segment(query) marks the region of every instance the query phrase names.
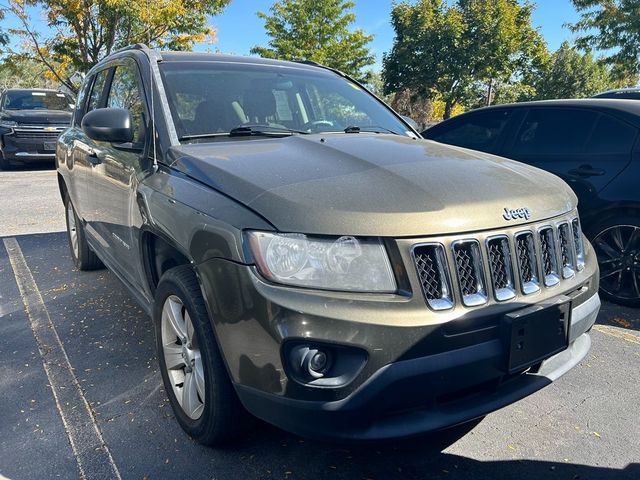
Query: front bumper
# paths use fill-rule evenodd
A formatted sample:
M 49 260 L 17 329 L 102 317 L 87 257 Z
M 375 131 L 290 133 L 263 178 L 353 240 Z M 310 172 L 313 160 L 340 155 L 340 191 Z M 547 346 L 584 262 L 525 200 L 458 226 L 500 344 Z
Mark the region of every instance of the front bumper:
M 1 140 L 1 153 L 6 161 L 11 164 L 21 164 L 34 162 L 55 161 L 55 147 L 57 140 L 57 134 L 48 138 L 23 138 L 14 134 L 4 134 Z
M 389 364 L 380 369 L 355 391 L 344 399 L 326 402 L 298 400 L 266 393 L 244 385 L 236 385 L 237 392 L 246 408 L 256 416 L 297 434 L 314 438 L 352 440 L 377 440 L 412 436 L 453 426 L 485 415 L 519 400 L 548 385 L 579 363 L 590 350 L 591 341 L 587 331 L 594 325 L 600 306 L 599 296 L 595 294 L 585 302 L 572 310 L 569 348 L 544 361 L 536 372 L 528 372 L 510 376 L 500 373 L 505 350 L 498 339 L 458 350 Z

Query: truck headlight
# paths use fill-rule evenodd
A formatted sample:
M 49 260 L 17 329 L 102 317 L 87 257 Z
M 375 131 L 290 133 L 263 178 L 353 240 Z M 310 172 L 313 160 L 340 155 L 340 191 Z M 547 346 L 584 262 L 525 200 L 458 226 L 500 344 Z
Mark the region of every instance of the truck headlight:
M 0 134 L 3 135 L 8 134 L 13 132 L 13 128 L 17 126 L 17 122 L 13 121 L 5 120 L 0 120 Z
M 397 287 L 388 256 L 383 246 L 378 239 L 355 238 L 351 236 L 331 237 L 314 237 L 301 234 L 281 234 L 253 231 L 246 234 L 250 250 L 254 258 L 258 271 L 266 278 L 274 282 L 288 285 L 329 290 L 388 293 L 396 292 Z

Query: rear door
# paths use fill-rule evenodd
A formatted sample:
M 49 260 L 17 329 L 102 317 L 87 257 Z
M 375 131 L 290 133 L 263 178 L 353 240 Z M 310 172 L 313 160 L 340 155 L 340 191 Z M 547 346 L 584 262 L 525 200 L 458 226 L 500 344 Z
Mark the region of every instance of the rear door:
M 95 207 L 95 228 L 102 244 L 107 246 L 107 254 L 111 263 L 117 266 L 118 272 L 132 285 L 140 285 L 139 253 L 137 239 L 133 229 L 140 226 L 142 222 L 136 200 L 137 183 L 145 174 L 149 164 L 143 160 L 147 135 L 147 122 L 149 117 L 142 93 L 142 88 L 138 66 L 132 58 L 124 58 L 115 65 L 105 102 L 105 108 L 123 108 L 130 111 L 135 137 L 131 143 L 116 145 L 105 142 L 99 142 L 97 154 L 100 160 L 92 166 L 92 191 Z
M 587 206 L 596 200 L 598 192 L 620 173 L 631 159 L 631 151 L 638 132 L 635 128 L 611 116 L 589 109 L 554 107 L 536 107 L 528 110 L 516 133 L 507 144 L 502 154 L 507 157 L 544 169 L 561 177 L 573 188 L 582 206 Z

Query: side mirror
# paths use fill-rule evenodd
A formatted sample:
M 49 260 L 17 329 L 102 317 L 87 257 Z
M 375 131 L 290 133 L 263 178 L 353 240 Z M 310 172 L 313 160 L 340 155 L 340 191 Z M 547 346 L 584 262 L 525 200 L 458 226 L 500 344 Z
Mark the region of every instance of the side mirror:
M 82 129 L 87 136 L 93 140 L 114 143 L 123 143 L 132 142 L 134 135 L 132 125 L 130 112 L 126 109 L 114 108 L 101 108 L 89 112 L 84 116 L 81 123 Z
M 411 118 L 407 116 L 401 115 L 401 118 L 407 123 L 415 130 L 418 131 L 419 129 L 418 123 L 416 121 Z

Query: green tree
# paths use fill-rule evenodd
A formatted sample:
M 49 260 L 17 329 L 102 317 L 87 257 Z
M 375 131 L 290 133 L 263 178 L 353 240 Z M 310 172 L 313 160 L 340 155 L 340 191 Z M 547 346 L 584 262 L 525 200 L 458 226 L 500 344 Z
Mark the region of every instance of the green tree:
M 50 76 L 74 91 L 75 87 L 69 79 L 76 71 L 85 72 L 103 57 L 116 49 L 130 44 L 145 43 L 155 47 L 180 50 L 190 50 L 196 42 L 202 42 L 214 35 L 214 31 L 207 23 L 208 16 L 220 13 L 231 0 L 145 0 L 133 2 L 126 0 L 9 0 L 2 12 L 13 15 L 20 23 L 20 28 L 9 30 L 10 34 L 18 36 L 21 40 L 19 50 L 8 50 L 9 55 L 24 59 L 38 61 L 47 67 Z M 44 35 L 35 30 L 30 7 L 41 7 L 39 14 L 46 18 L 51 34 Z
M 17 58 L 12 58 L 0 62 L 0 90 L 8 88 L 55 88 L 57 84 L 46 76 L 47 67 L 38 62 L 32 60 Z
M 612 72 L 620 81 L 637 80 L 637 76 L 640 72 L 640 3 L 636 0 L 572 0 L 575 7 L 580 14 L 580 19 L 569 27 L 572 31 L 582 33 L 575 42 L 578 47 L 584 49 L 593 48 L 607 53 L 603 60 L 612 66 Z
M 540 73 L 539 78 L 535 85 L 535 99 L 572 98 L 588 97 L 598 92 L 613 88 L 615 84 L 607 66 L 597 61 L 588 50 L 584 55 L 579 52 L 567 42 L 563 42 L 559 49 L 553 54 L 547 67 Z
M 339 0 L 280 0 L 271 5 L 270 14 L 258 12 L 258 16 L 265 21 L 265 28 L 270 38 L 268 47 L 256 46 L 251 49 L 251 53 L 264 57 L 288 60 L 310 60 L 339 70 L 358 79 L 365 80 L 364 68 L 374 63 L 374 58 L 367 46 L 373 38 L 361 29 L 351 29 L 351 25 L 355 22 L 356 18 L 352 10 L 355 4 L 351 1 Z
M 419 0 L 415 3 L 401 2 L 392 8 L 392 24 L 396 34 L 392 50 L 383 57 L 385 89 L 388 93 L 409 89 L 413 92 L 433 99 L 440 96 L 445 103 L 444 118 L 450 117 L 454 105 L 464 102 L 472 91 L 477 93 L 478 86 L 484 86 L 487 100 L 491 99 L 493 86 L 498 82 L 509 81 L 514 75 L 532 62 L 532 58 L 545 50 L 541 35 L 531 25 L 532 5 L 514 0 L 458 0 L 451 4 L 443 0 Z

